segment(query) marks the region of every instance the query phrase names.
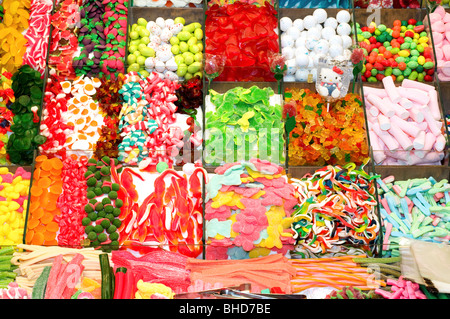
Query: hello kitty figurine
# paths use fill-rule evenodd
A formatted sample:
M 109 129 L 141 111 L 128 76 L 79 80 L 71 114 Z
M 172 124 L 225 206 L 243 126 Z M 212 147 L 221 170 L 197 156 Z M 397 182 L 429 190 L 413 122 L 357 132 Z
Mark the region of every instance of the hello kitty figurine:
M 340 92 L 342 87 L 342 83 L 341 78 L 343 73 L 342 69 L 335 66 L 332 68 L 322 68 L 320 74 L 320 86 L 318 89 L 318 93 L 323 96 L 327 98 L 328 97 L 333 97 L 331 98 L 336 99 L 340 96 Z
M 344 97 L 347 93 L 350 82 L 350 78 L 351 68 L 348 64 L 344 63 L 333 63 L 333 61 L 329 61 L 326 59 L 320 59 L 318 64 L 318 68 L 316 80 L 316 89 L 319 94 L 328 102 L 335 101 Z

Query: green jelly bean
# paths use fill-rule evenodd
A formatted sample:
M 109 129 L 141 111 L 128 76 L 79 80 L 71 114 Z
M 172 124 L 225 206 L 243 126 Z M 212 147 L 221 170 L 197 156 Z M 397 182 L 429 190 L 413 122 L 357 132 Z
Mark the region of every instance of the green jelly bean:
M 398 76 L 402 75 L 402 71 L 400 69 L 396 68 L 394 68 L 392 72 L 394 75 L 398 77 Z
M 415 50 L 417 47 L 417 43 L 416 42 L 412 42 L 410 45 L 410 49 L 413 50 Z
M 410 57 L 411 62 L 412 61 L 418 62 L 418 56 L 414 56 L 416 55 Z
M 374 77 L 372 76 L 368 78 L 367 81 L 370 82 L 377 82 L 377 79 Z
M 404 42 L 406 43 L 401 44 L 400 49 L 402 50 L 406 50 L 410 48 L 411 44 L 408 42 Z
M 385 31 L 387 27 L 383 24 L 379 24 L 378 26 L 378 30 L 382 32 L 384 32 Z
M 362 42 L 365 38 L 362 34 L 358 34 L 357 36 L 357 40 L 358 42 Z
M 364 33 L 363 31 L 361 35 L 366 39 L 369 39 L 372 35 L 370 32 L 366 31 L 364 31 Z
M 412 71 L 408 78 L 410 80 L 416 81 L 415 80 L 417 79 L 418 75 L 417 71 Z
M 403 71 L 403 75 L 406 77 L 407 77 L 411 74 L 412 70 L 408 67 Z
M 415 61 L 410 61 L 407 65 L 408 68 L 412 69 L 416 69 L 418 67 L 418 63 Z
M 434 67 L 434 63 L 431 61 L 424 63 L 424 66 L 423 64 L 424 69 L 430 69 Z
M 385 76 L 389 76 L 392 75 L 393 71 L 392 67 L 389 67 L 385 69 L 384 74 Z
M 414 56 L 419 56 L 420 54 L 421 53 L 417 50 L 411 50 L 411 55 Z
M 424 81 L 425 74 L 423 73 L 419 73 L 417 79 L 417 81 L 422 82 Z
M 403 57 L 398 57 L 394 60 L 398 63 L 400 63 L 405 62 L 405 58 Z
M 420 33 L 420 37 L 427 37 L 428 35 L 429 34 L 425 31 L 424 31 Z
M 401 75 L 396 78 L 396 82 L 402 82 L 404 80 L 404 76 L 402 75 Z
M 376 76 L 378 74 L 378 70 L 374 68 L 374 69 L 371 70 L 371 74 L 372 76 Z
M 424 71 L 424 67 L 423 66 L 419 64 L 417 68 L 416 67 L 416 71 L 419 73 L 422 73 Z
M 398 52 L 400 51 L 400 48 L 393 48 L 389 51 L 394 55 L 399 53 Z
M 424 50 L 424 49 L 423 45 L 419 44 L 417 44 L 416 50 L 418 50 L 421 54 Z

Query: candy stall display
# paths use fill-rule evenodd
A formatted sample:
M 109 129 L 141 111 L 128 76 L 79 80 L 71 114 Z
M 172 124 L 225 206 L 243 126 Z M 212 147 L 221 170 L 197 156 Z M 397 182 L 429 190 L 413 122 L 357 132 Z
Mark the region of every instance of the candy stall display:
M 449 248 L 450 167 L 448 163 L 447 97 L 448 9 L 432 1 L 224 0 L 19 0 L 0 0 L 0 299 L 432 299 L 449 298 L 447 277 L 417 282 L 408 267 L 426 257 L 411 254 L 415 242 Z
M 328 57 L 334 60 L 343 62 L 350 60 L 352 46 L 356 45 L 356 40 L 352 31 L 353 25 L 351 10 L 333 9 L 320 9 L 280 9 L 280 36 L 281 50 L 287 66 L 287 71 L 284 77 L 284 82 L 315 82 L 318 76 L 317 72 L 320 59 Z

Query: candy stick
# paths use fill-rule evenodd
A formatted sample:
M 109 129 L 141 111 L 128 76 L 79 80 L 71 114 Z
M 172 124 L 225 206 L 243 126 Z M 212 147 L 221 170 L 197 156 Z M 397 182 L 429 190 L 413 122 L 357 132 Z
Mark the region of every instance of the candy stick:
M 368 101 L 373 105 L 378 108 L 381 113 L 390 118 L 391 117 L 395 114 L 395 112 L 391 107 L 391 105 L 385 103 L 384 99 L 382 99 L 376 95 L 372 94 L 369 94 L 367 97 Z
M 384 89 L 371 87 L 369 86 L 363 86 L 364 96 L 366 96 L 370 94 L 373 94 L 379 96 L 380 98 L 384 98 L 384 97 L 388 96 L 386 90 Z
M 393 103 L 397 103 L 400 102 L 401 98 L 400 94 L 399 94 L 398 90 L 395 85 L 392 77 L 388 76 L 382 79 L 382 82 L 385 90 L 389 98 Z
M 420 123 L 424 121 L 424 110 L 425 106 L 417 105 L 418 104 L 413 104 L 413 107 L 409 109 L 409 114 L 412 120 L 417 123 Z
M 409 122 L 397 116 L 393 116 L 390 120 L 391 120 L 391 123 L 399 128 L 404 132 L 408 134 L 413 137 L 417 137 L 420 131 L 416 124 L 413 122 Z
M 402 87 L 405 88 L 410 88 L 419 89 L 428 92 L 432 90 L 435 90 L 435 87 L 431 85 L 407 79 L 404 79 L 402 83 Z
M 437 91 L 435 90 L 430 90 L 428 93 L 430 100 L 428 104 L 430 110 L 435 120 L 438 121 L 441 119 L 441 115 L 439 105 Z
M 401 105 L 404 109 L 408 110 L 413 107 L 413 104 L 409 99 L 402 97 L 399 103 L 399 105 Z
M 409 151 L 413 149 L 413 143 L 407 134 L 406 134 L 399 128 L 395 126 L 390 126 L 392 127 L 388 130 L 389 132 L 401 146 L 404 150 Z
M 382 131 L 379 126 L 378 123 L 372 123 L 371 127 L 375 134 L 381 139 L 388 149 L 392 151 L 394 150 L 398 150 L 400 147 L 400 145 L 396 139 L 390 134 L 386 131 Z
M 377 117 L 379 126 L 381 130 L 386 131 L 390 129 L 391 127 L 391 121 L 387 117 L 382 114 L 379 114 Z
M 401 96 L 410 100 L 410 101 L 418 103 L 422 105 L 428 105 L 430 98 L 427 92 L 417 89 L 413 88 L 409 88 L 399 87 L 398 90 Z

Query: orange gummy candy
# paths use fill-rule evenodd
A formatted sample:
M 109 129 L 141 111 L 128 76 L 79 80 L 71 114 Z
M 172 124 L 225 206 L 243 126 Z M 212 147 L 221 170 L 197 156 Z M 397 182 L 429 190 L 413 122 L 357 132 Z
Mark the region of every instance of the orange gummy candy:
M 52 222 L 49 222 L 46 226 L 47 231 L 51 232 L 55 232 L 56 233 L 59 229 L 59 224 L 54 221 L 50 221 Z
M 45 189 L 49 187 L 50 186 L 52 182 L 50 178 L 48 177 L 43 177 L 38 180 L 38 186 L 42 188 L 46 188 Z
M 44 234 L 41 232 L 35 232 L 33 235 L 31 242 L 32 245 L 42 245 L 44 242 Z
M 53 214 L 48 212 L 47 212 L 41 217 L 40 221 L 44 224 L 49 224 L 52 220 L 53 222 Z

